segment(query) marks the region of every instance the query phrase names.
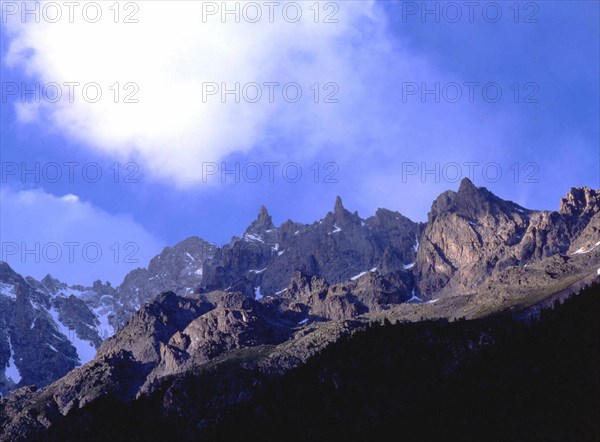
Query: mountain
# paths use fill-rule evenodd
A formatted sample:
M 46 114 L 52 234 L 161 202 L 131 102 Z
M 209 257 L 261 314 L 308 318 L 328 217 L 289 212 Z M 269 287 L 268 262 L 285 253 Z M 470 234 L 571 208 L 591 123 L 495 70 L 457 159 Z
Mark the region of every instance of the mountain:
M 363 326 L 349 325 L 353 332 L 339 337 L 296 368 L 282 371 L 268 370 L 282 365 L 281 359 L 271 358 L 269 348 L 243 349 L 196 369 L 162 378 L 161 382 L 134 400 L 123 400 L 124 388 L 112 387 L 121 393 L 89 402 L 80 410 L 72 410 L 46 430 L 25 432 L 31 441 L 132 440 L 156 441 L 171 440 L 229 441 L 234 440 L 294 441 L 317 440 L 386 440 L 391 433 L 412 441 L 454 440 L 467 441 L 597 441 L 600 382 L 596 370 L 600 362 L 598 316 L 600 312 L 600 286 L 596 284 L 552 309 L 544 311 L 539 320 L 529 325 L 505 315 L 466 321 L 373 322 Z M 62 391 L 50 388 L 45 397 L 23 389 L 5 401 L 0 421 L 9 413 L 15 413 L 25 398 L 41 400 L 37 409 L 28 408 L 20 417 L 21 423 L 32 425 L 52 419 L 60 412 L 47 405 L 50 393 L 64 399 Z M 135 372 L 131 361 L 125 358 L 114 364 L 111 377 L 127 383 L 126 376 Z M 328 337 L 345 332 L 341 327 L 322 330 Z M 15 426 L 3 430 L 19 441 Z
M 590 189 L 573 189 L 561 202 L 561 209 L 557 212 L 544 212 L 529 210 L 497 197 L 484 188 L 477 188 L 466 178 L 456 192 L 447 191 L 434 201 L 427 223 L 416 223 L 396 212 L 380 208 L 374 216 L 364 219 L 344 208 L 341 198 L 336 199 L 334 207 L 323 219 L 307 225 L 289 220 L 276 227 L 265 206 L 261 207 L 257 217 L 240 237 L 233 237 L 230 243 L 218 247 L 197 237 L 191 237 L 171 247 L 167 247 L 144 268 L 132 270 L 117 288 L 110 324 L 116 331 L 121 328 L 136 310 L 162 292 L 172 291 L 177 294 L 206 293 L 215 290 L 243 292 L 248 297 L 276 296 L 281 295 L 296 272 L 325 279 L 330 284 L 335 284 L 372 272 L 385 275 L 405 270 L 403 297 L 426 300 L 458 292 L 472 292 L 486 278 L 510 265 L 520 265 L 558 253 L 570 253 L 592 247 L 600 224 L 598 192 Z
M 257 219 L 250 226 L 241 238 L 234 238 L 232 242 L 217 251 L 213 259 L 206 261 L 204 268 L 203 291 L 231 289 L 239 289 L 250 295 L 254 292 L 262 296 L 280 294 L 287 286 L 290 279 L 296 271 L 321 277 L 332 283 L 342 282 L 358 274 L 380 266 L 385 273 L 397 270 L 414 261 L 416 243 L 420 225 L 411 221 L 399 213 L 381 209 L 372 217 L 363 220 L 357 214 L 346 211 L 339 196 L 332 211 L 319 221 L 307 226 L 287 220 L 278 228 L 274 226 L 266 209 L 262 207 Z
M 589 189 L 574 189 L 562 200 L 559 212 L 531 211 L 511 202 L 500 199 L 484 188 L 478 188 L 465 178 L 456 192 L 448 191 L 438 197 L 434 202 L 428 217 L 428 222 L 422 236 L 415 266 L 415 274 L 419 294 L 424 300 L 446 295 L 473 292 L 487 278 L 510 266 L 520 266 L 557 254 L 574 253 L 573 245 L 585 250 L 595 247 L 599 238 L 598 231 L 600 219 L 600 192 Z
M 74 422 L 82 430 L 96 427 L 90 423 L 113 407 L 126 413 L 145 413 L 152 418 L 188 416 L 183 433 L 195 437 L 215 428 L 228 412 L 252 401 L 266 387 L 317 361 L 322 352 L 369 329 L 373 324 L 416 323 L 431 320 L 484 322 L 502 313 L 518 323 L 537 321 L 543 312 L 600 279 L 600 191 L 584 188 L 571 189 L 556 212 L 527 210 L 463 179 L 457 191 L 446 191 L 434 201 L 426 224 L 415 223 L 396 212 L 380 209 L 366 220 L 345 209 L 340 197 L 324 219 L 308 225 L 286 221 L 277 228 L 264 207 L 242 236 L 219 248 L 197 238 L 190 238 L 154 257 L 147 269 L 133 270 L 116 289 L 99 283 L 90 288 L 70 288 L 49 277 L 39 282 L 19 276 L 4 263 L 0 269 L 4 366 L 13 358 L 23 379 L 18 390 L 0 402 L 0 440 L 44 439 L 65 440 L 64 426 Z M 101 342 L 94 359 L 81 367 L 77 366 L 77 339 L 98 345 L 107 324 L 117 333 Z M 37 364 L 48 365 L 38 373 L 26 371 Z M 70 331 L 61 335 L 60 324 Z M 468 339 L 460 344 L 471 350 Z M 62 436 L 49 439 L 53 431 Z M 5 391 L 15 387 L 8 381 Z
M 261 207 L 257 219 L 252 222 L 241 237 L 234 237 L 230 243 L 220 248 L 198 237 L 191 237 L 165 249 L 151 260 L 147 268 L 138 268 L 128 273 L 121 284 L 115 288 L 96 284 L 92 287 L 69 287 L 49 275 L 41 281 L 17 275 L 6 263 L 1 263 L 5 271 L 0 274 L 0 282 L 5 288 L 0 294 L 0 299 L 8 303 L 5 310 L 9 319 L 15 303 L 17 286 L 22 286 L 25 294 L 20 309 L 31 310 L 27 317 L 44 316 L 47 325 L 25 345 L 28 355 L 21 357 L 10 343 L 35 332 L 26 330 L 26 320 L 0 322 L 2 341 L 0 367 L 6 367 L 5 379 L 0 394 L 5 394 L 17 385 L 35 384 L 41 387 L 59 378 L 73 368 L 92 359 L 101 342 L 123 327 L 129 318 L 146 303 L 161 293 L 171 291 L 179 295 L 215 290 L 239 291 L 252 298 L 282 293 L 295 273 L 299 271 L 324 278 L 330 283 L 337 283 L 379 267 L 383 274 L 398 270 L 415 260 L 415 248 L 419 226 L 396 212 L 379 209 L 376 215 L 365 220 L 347 211 L 338 196 L 334 209 L 321 221 L 308 225 L 287 221 L 276 228 L 265 207 Z M 413 288 L 406 273 L 401 284 L 403 292 L 398 299 L 408 299 Z M 41 361 L 45 366 L 45 374 L 19 375 L 37 368 Z M 56 331 L 71 344 L 59 345 L 52 338 Z M 58 358 L 60 363 L 44 363 Z
M 70 286 L 48 275 L 40 281 L 19 275 L 5 261 L 0 263 L 0 365 L 5 371 L 0 377 L 0 394 L 4 395 L 19 385 L 33 384 L 42 387 L 61 377 L 73 368 L 91 360 L 102 342 L 122 326 L 140 306 L 162 292 L 171 290 L 179 294 L 191 293 L 202 284 L 202 262 L 211 257 L 215 250 L 215 246 L 197 237 L 191 237 L 171 247 L 167 247 L 150 261 L 148 268 L 134 269 L 116 289 L 97 280 L 92 287 Z
M 108 319 L 114 308 L 115 289 L 98 281 L 91 287 L 74 286 L 70 287 L 48 275 L 40 281 L 29 277 L 25 278 L 18 274 L 5 262 L 0 262 L 0 365 L 3 369 L 0 373 L 0 394 L 5 395 L 16 386 L 34 384 L 40 386 L 45 386 L 68 372 L 74 368 L 91 360 L 102 341 L 114 333 Z
M 116 298 L 118 302 L 111 323 L 115 329 L 121 328 L 134 312 L 147 302 L 160 293 L 167 291 L 172 291 L 178 294 L 186 294 L 195 292 L 202 283 L 203 275 L 203 262 L 212 257 L 216 250 L 216 246 L 198 237 L 190 237 L 172 247 L 167 247 L 158 255 L 151 260 L 147 268 L 138 268 L 128 273 L 121 284 L 117 288 Z
M 148 267 L 136 269 L 128 273 L 116 290 L 114 312 L 110 319 L 110 325 L 119 330 L 136 310 L 162 292 L 172 291 L 179 295 L 200 292 L 206 293 L 214 290 L 239 291 L 251 298 L 281 294 L 296 271 L 325 278 L 329 283 L 338 283 L 378 267 L 385 274 L 408 267 L 415 261 L 417 240 L 422 225 L 411 221 L 397 212 L 381 209 L 373 216 L 364 220 L 346 210 L 338 196 L 334 209 L 321 220 L 309 226 L 288 220 L 276 228 L 265 206 L 261 207 L 257 217 L 240 237 L 233 237 L 231 242 L 220 248 L 197 237 L 191 237 L 171 247 L 167 247 L 157 256 L 152 259 Z

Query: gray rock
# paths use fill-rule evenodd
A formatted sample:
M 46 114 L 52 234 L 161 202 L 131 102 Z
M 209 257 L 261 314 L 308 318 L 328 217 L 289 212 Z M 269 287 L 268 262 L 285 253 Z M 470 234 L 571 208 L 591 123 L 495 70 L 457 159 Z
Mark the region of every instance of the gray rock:
M 323 219 L 308 226 L 287 220 L 277 228 L 264 206 L 243 235 L 220 248 L 194 236 L 155 256 L 146 269 L 134 269 L 116 289 L 99 281 L 90 288 L 66 285 L 48 276 L 41 281 L 22 277 L 0 262 L 0 368 L 5 368 L 13 357 L 23 379 L 17 384 L 0 375 L 2 393 L 30 383 L 43 387 L 68 372 L 66 376 L 43 389 L 21 388 L 0 403 L 0 429 L 5 441 L 51 425 L 67 413 L 106 396 L 129 402 L 160 387 L 166 378 L 176 379 L 228 361 L 268 372 L 280 372 L 297 367 L 326 346 L 373 321 L 417 321 L 423 318 L 475 318 L 506 310 L 522 311 L 549 302 L 552 296 L 569 294 L 584 281 L 594 280 L 600 267 L 600 192 L 585 188 L 571 189 L 557 212 L 528 210 L 464 179 L 457 192 L 447 190 L 434 201 L 426 224 L 415 223 L 396 212 L 381 209 L 365 220 L 345 209 L 339 196 L 332 210 Z M 101 346 L 93 361 L 73 370 L 79 361 L 75 343 L 82 341 Z M 218 397 L 231 404 L 252 393 L 250 386 Z M 166 407 L 174 410 L 186 403 L 166 393 Z M 117 328 L 119 333 L 106 339 Z
M 423 299 L 449 295 L 473 293 L 482 282 L 490 276 L 510 266 L 523 265 L 554 255 L 567 253 L 580 235 L 585 231 L 585 243 L 589 245 L 593 238 L 600 242 L 595 226 L 597 219 L 590 225 L 590 218 L 600 210 L 600 201 L 596 192 L 589 189 L 574 189 L 561 203 L 560 212 L 534 211 L 525 209 L 509 201 L 502 200 L 484 188 L 478 188 L 465 178 L 456 192 L 445 192 L 433 203 L 428 223 L 422 235 L 414 269 L 418 292 Z

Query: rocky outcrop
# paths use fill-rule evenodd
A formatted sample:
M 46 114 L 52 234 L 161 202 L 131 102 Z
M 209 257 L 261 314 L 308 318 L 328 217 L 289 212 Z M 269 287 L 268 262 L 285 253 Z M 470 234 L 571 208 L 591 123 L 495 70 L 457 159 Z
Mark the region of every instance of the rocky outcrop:
M 273 225 L 266 209 L 262 207 L 258 217 L 250 226 L 241 238 L 234 237 L 231 242 L 218 249 L 213 258 L 204 263 L 204 275 L 202 286 L 202 291 L 221 290 L 229 290 L 234 287 L 239 288 L 243 285 L 246 296 L 254 298 L 255 294 L 254 288 L 261 286 L 262 273 L 273 260 L 279 249 L 278 232 Z
M 67 337 L 59 333 L 54 322 L 48 312 L 51 304 L 49 299 L 29 285 L 26 280 L 16 273 L 5 263 L 0 263 L 0 280 L 3 288 L 1 297 L 2 308 L 0 312 L 0 337 L 2 352 L 2 359 L 0 383 L 0 393 L 5 394 L 15 386 L 33 384 L 44 386 L 65 374 L 76 366 L 78 362 L 76 350 Z
M 596 220 L 590 224 L 591 217 L 600 210 L 600 203 L 596 192 L 589 189 L 575 189 L 562 201 L 560 212 L 531 211 L 523 208 L 514 203 L 500 199 L 484 188 L 478 188 L 467 179 L 463 179 L 457 192 L 447 191 L 433 203 L 428 223 L 421 237 L 415 268 L 415 276 L 418 292 L 423 299 L 448 295 L 473 293 L 486 278 L 511 266 L 521 266 L 557 254 L 566 254 L 584 231 L 587 245 L 597 235 Z
M 203 278 L 203 262 L 212 258 L 216 250 L 216 246 L 198 237 L 191 237 L 171 247 L 167 247 L 158 255 L 151 260 L 147 268 L 138 268 L 129 273 L 118 287 L 116 298 L 118 302 L 115 307 L 114 318 L 112 324 L 115 329 L 121 328 L 130 316 L 142 306 L 159 294 L 166 291 L 172 291 L 178 294 L 187 294 L 195 292 L 200 285 Z
M 589 252 L 600 246 L 600 213 L 596 213 L 589 221 L 586 225 L 570 244 L 569 251 L 570 254 L 584 254 Z
M 566 196 L 567 197 L 561 198 L 559 212 L 562 215 L 591 218 L 591 217 L 600 212 L 600 191 L 584 187 L 572 188 Z
M 332 323 L 360 323 L 365 319 L 393 317 L 397 319 L 476 317 L 490 311 L 512 307 L 543 285 L 549 292 L 562 290 L 600 268 L 600 220 L 599 191 L 583 188 L 571 189 L 557 212 L 528 210 L 464 179 L 457 191 L 446 191 L 434 201 L 426 224 L 412 222 L 397 212 L 381 209 L 366 220 L 346 209 L 338 196 L 333 209 L 321 220 L 308 225 L 287 221 L 277 227 L 264 206 L 242 236 L 219 248 L 195 236 L 165 249 L 144 268 L 133 270 L 116 289 L 97 280 L 93 287 L 69 286 L 49 276 L 39 281 L 18 275 L 4 263 L 0 263 L 0 371 L 0 392 L 6 394 L 17 386 L 32 384 L 44 386 L 95 356 L 97 373 L 106 373 L 109 360 L 118 361 L 137 373 L 132 395 L 142 394 L 164 377 L 193 370 L 236 351 L 261 347 L 295 347 L 291 360 L 302 360 L 312 353 L 305 342 L 330 342 L 324 330 L 338 330 Z M 114 338 L 108 339 L 116 330 L 121 330 Z
M 5 395 L 17 386 L 34 384 L 43 387 L 63 376 L 75 367 L 92 359 L 102 340 L 113 332 L 108 325 L 109 310 L 106 304 L 112 304 L 113 288 L 97 281 L 93 288 L 71 287 L 47 275 L 41 282 L 29 277 L 25 278 L 18 274 L 6 263 L 0 261 L 0 394 Z
M 237 238 L 215 253 L 215 258 L 205 264 L 203 284 L 206 291 L 218 289 L 222 290 L 249 283 L 263 295 L 273 295 L 285 289 L 295 272 L 323 278 L 330 283 L 340 283 L 362 272 L 382 265 L 382 271 L 391 272 L 398 270 L 414 262 L 416 239 L 420 226 L 396 212 L 380 209 L 374 216 L 364 220 L 344 208 L 342 201 L 338 196 L 335 203 L 333 212 L 329 212 L 322 220 L 309 225 L 304 225 L 287 221 L 277 229 L 273 224 L 265 208 L 261 208 L 258 218 L 254 221 L 241 238 Z M 248 297 L 254 295 L 247 290 Z
M 345 284 L 330 285 L 321 278 L 295 273 L 284 295 L 253 300 L 240 293 L 214 292 L 206 294 L 180 296 L 171 292 L 162 294 L 136 312 L 119 333 L 105 341 L 94 360 L 42 390 L 24 387 L 0 402 L 0 440 L 20 441 L 52 428 L 69 418 L 89 414 L 91 419 L 102 404 L 113 404 L 126 410 L 156 395 L 163 399 L 150 412 L 162 416 L 193 412 L 205 422 L 218 422 L 224 409 L 247 402 L 268 376 L 280 376 L 302 365 L 331 345 L 364 329 L 372 322 L 392 324 L 401 321 L 419 321 L 419 317 L 455 318 L 467 312 L 473 317 L 484 317 L 503 310 L 512 311 L 518 305 L 524 308 L 541 301 L 582 274 L 590 275 L 594 263 L 578 255 L 571 257 L 548 257 L 529 267 L 511 267 L 486 281 L 481 291 L 468 302 L 455 304 L 448 302 L 452 297 L 434 303 L 402 304 L 409 286 L 403 286 L 407 272 L 403 271 L 391 278 L 372 272 Z M 472 342 L 467 342 L 467 348 L 476 349 L 491 342 L 488 334 L 482 333 Z M 510 291 L 517 288 L 517 276 L 527 288 L 520 293 Z M 508 305 L 498 294 L 514 294 Z M 539 296 L 540 283 L 548 292 Z M 600 250 L 591 257 L 598 262 Z M 410 314 L 411 309 L 418 309 L 416 314 Z M 600 282 L 596 274 L 594 281 Z
M 376 215 L 365 220 L 345 209 L 338 197 L 333 212 L 328 213 L 324 219 L 308 227 L 304 232 L 300 232 L 285 245 L 282 251 L 264 273 L 261 288 L 263 293 L 272 294 L 285 288 L 289 280 L 296 271 L 323 278 L 330 283 L 340 283 L 382 264 L 385 271 L 392 271 L 414 262 L 414 253 L 418 228 L 418 224 L 409 220 L 398 213 L 380 209 Z M 389 259 L 392 254 L 396 257 L 395 261 Z
M 316 320 L 347 320 L 369 312 L 375 312 L 386 310 L 390 305 L 403 303 L 412 297 L 412 278 L 409 272 L 401 271 L 383 276 L 377 272 L 367 272 L 361 277 L 342 283 L 330 285 L 325 279 L 296 272 L 284 292 L 278 297 L 273 298 L 267 302 L 277 304 L 281 314 L 301 324 Z

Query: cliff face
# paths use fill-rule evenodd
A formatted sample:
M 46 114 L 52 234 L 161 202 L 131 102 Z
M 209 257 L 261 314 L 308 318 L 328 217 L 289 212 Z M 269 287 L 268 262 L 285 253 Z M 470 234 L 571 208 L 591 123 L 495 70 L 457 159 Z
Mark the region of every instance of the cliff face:
M 94 404 L 112 401 L 129 404 L 160 393 L 165 410 L 183 410 L 195 400 L 185 392 L 185 383 L 207 378 L 216 385 L 198 393 L 207 401 L 201 414 L 246 401 L 267 375 L 280 375 L 302 366 L 331 344 L 350 337 L 373 322 L 417 322 L 428 319 L 484 318 L 494 313 L 509 312 L 529 318 L 538 306 L 552 306 L 555 299 L 564 299 L 586 283 L 597 281 L 600 270 L 600 192 L 584 188 L 572 189 L 556 212 L 533 211 L 504 200 L 464 179 L 457 192 L 447 191 L 434 201 L 426 225 L 414 223 L 398 213 L 382 209 L 366 220 L 344 209 L 340 198 L 325 218 L 308 226 L 288 221 L 276 228 L 264 206 L 242 237 L 219 249 L 198 238 L 191 238 L 165 250 L 151 261 L 147 269 L 134 270 L 117 289 L 97 282 L 93 287 L 69 287 L 48 276 L 40 281 L 18 275 L 5 263 L 0 263 L 0 367 L 4 368 L 2 393 L 31 384 L 46 388 L 24 387 L 0 402 L 0 440 L 16 441 L 60 424 L 70 413 L 86 413 Z M 253 371 L 242 383 L 220 376 L 223 367 Z
M 445 192 L 433 203 L 428 223 L 421 238 L 415 269 L 415 278 L 419 293 L 425 299 L 447 295 L 473 293 L 485 279 L 510 266 L 521 266 L 553 255 L 571 253 L 574 246 L 593 247 L 599 239 L 598 228 L 600 205 L 597 191 L 586 189 L 573 189 L 562 201 L 559 212 L 544 212 L 527 210 L 511 202 L 502 200 L 483 188 L 477 188 L 466 178 L 461 184 L 457 192 Z
M 360 273 L 378 267 L 390 272 L 414 262 L 416 241 L 419 225 L 397 213 L 382 209 L 378 210 L 375 216 L 363 220 L 355 213 L 347 212 L 338 196 L 333 212 L 329 212 L 323 219 L 310 225 L 304 225 L 288 221 L 276 229 L 263 206 L 257 220 L 252 223 L 241 238 L 236 238 L 228 245 L 217 251 L 214 258 L 205 263 L 203 285 L 205 290 L 237 288 L 244 287 L 250 296 L 259 289 L 261 295 L 273 295 L 285 289 L 296 271 L 324 278 L 330 283 L 337 283 L 347 280 Z
M 0 394 L 6 394 L 18 385 L 34 384 L 40 386 L 45 386 L 64 375 L 75 367 L 92 359 L 102 340 L 112 334 L 112 330 L 108 324 L 107 316 L 112 309 L 112 301 L 115 290 L 108 285 L 103 285 L 98 281 L 92 288 L 70 287 L 48 276 L 41 281 L 23 277 L 15 272 L 8 264 L 0 261 Z

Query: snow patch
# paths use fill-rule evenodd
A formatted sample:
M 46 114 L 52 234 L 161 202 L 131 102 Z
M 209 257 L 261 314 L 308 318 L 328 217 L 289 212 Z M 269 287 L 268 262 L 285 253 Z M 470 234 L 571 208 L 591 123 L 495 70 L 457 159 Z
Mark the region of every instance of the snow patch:
M 59 312 L 53 307 L 47 312 L 49 312 L 56 325 L 58 331 L 66 335 L 76 349 L 81 365 L 83 365 L 93 359 L 96 353 L 96 349 L 91 342 L 82 339 L 78 337 L 76 331 L 65 326 L 59 319 Z
M 278 254 L 278 256 L 280 256 L 285 252 L 283 251 L 279 251 Z
M 331 232 L 327 234 L 332 234 L 337 233 L 342 231 L 342 229 L 335 224 L 334 225 L 334 230 Z
M 579 254 L 586 254 L 592 251 L 598 246 L 600 245 L 600 241 L 598 242 L 588 250 L 585 250 L 583 247 L 572 253 L 572 255 Z
M 185 252 L 186 256 L 188 257 L 193 261 L 195 261 L 194 257 L 189 253 L 187 252 Z
M 13 382 L 18 383 L 21 381 L 21 377 L 20 372 L 15 363 L 11 340 L 9 337 L 8 341 L 9 343 L 9 347 L 10 357 L 8 363 L 8 365 L 5 370 L 5 377 L 12 379 Z
M 201 268 L 197 269 L 194 273 L 197 275 L 202 276 L 203 274 L 203 270 L 204 269 Z
M 0 283 L 0 295 L 4 295 L 9 297 L 13 299 L 16 299 L 15 287 L 12 285 L 4 283 Z
M 257 300 L 262 298 L 263 297 L 261 293 L 260 286 L 255 288 L 255 299 Z
M 113 335 L 113 329 L 108 321 L 108 317 L 112 310 L 103 306 L 94 309 L 93 311 L 97 318 L 100 323 L 96 328 L 98 330 L 98 334 L 102 340 L 109 338 Z
M 74 296 L 78 298 L 82 298 L 82 296 L 89 292 L 85 291 L 82 291 L 71 287 L 65 287 L 67 288 L 62 288 L 57 292 L 56 296 L 65 297 L 67 297 Z
M 247 272 L 252 273 L 258 274 L 264 272 L 267 268 L 266 266 L 265 268 L 258 270 L 250 270 Z
M 404 264 L 403 267 L 405 270 L 412 269 L 410 268 L 414 267 L 415 263 L 414 262 L 409 264 Z
M 75 347 L 77 351 L 81 365 L 83 365 L 92 360 L 95 356 L 96 350 L 92 343 L 79 338 L 74 330 L 70 339 L 72 343 Z
M 418 235 L 415 235 L 415 244 L 414 248 L 415 254 L 418 250 L 419 246 L 419 240 Z
M 350 278 L 353 282 L 354 281 L 358 279 L 368 273 L 367 271 L 364 271 Z
M 310 318 L 305 318 L 307 319 L 304 319 L 298 322 L 298 325 L 303 325 L 307 323 L 308 323 L 309 319 Z
M 422 303 L 423 301 L 422 299 L 417 296 L 416 295 L 415 289 L 413 288 L 411 293 L 412 297 L 408 300 L 407 299 L 406 303 Z
M 370 272 L 375 272 L 377 269 L 377 267 L 375 267 L 367 271 L 364 271 L 350 278 L 350 280 L 354 281 L 358 279 L 366 274 Z
M 245 234 L 244 235 L 244 239 L 248 241 L 257 241 L 263 243 L 264 243 L 264 240 L 259 236 L 252 234 L 247 233 Z
M 279 295 L 283 293 L 289 289 L 285 288 L 284 289 L 279 291 L 274 294 Z

